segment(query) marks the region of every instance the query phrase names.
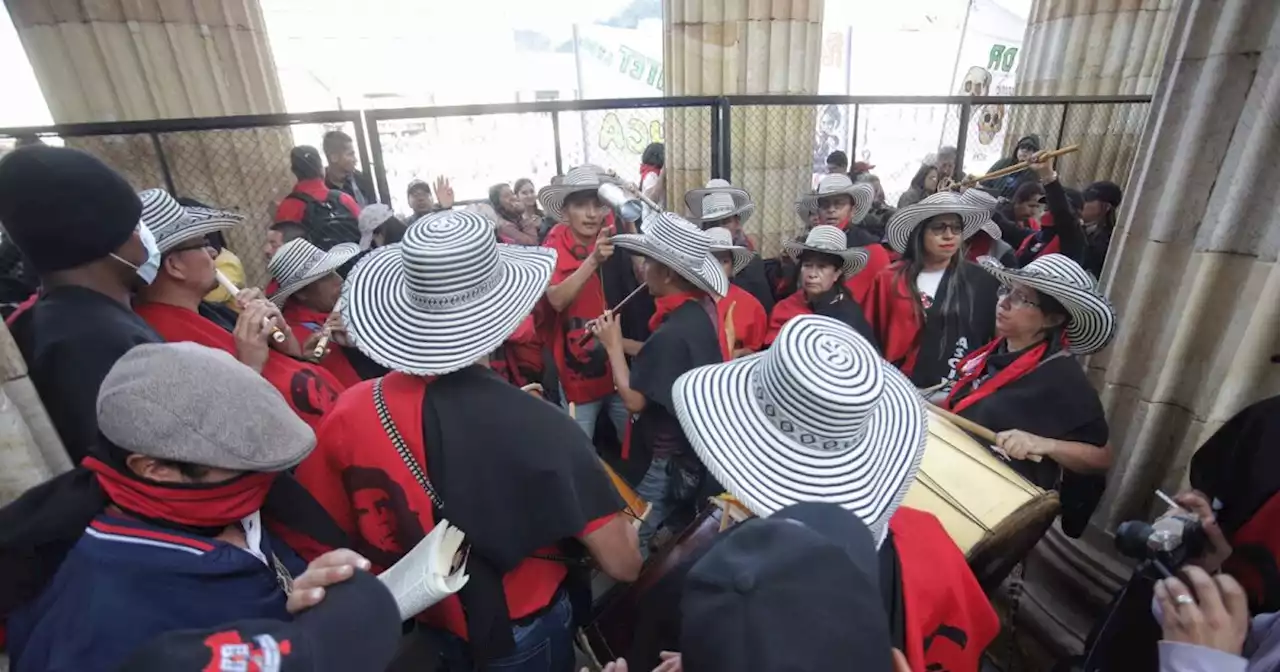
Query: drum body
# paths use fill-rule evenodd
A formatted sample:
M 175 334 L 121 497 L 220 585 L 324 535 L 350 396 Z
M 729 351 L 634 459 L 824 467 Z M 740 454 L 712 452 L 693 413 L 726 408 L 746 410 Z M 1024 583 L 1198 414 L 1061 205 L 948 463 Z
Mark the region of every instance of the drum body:
M 1035 486 L 1017 473 L 989 449 L 946 420 L 931 412 L 927 447 L 916 479 L 906 495 L 903 505 L 930 512 L 937 517 L 949 535 L 966 555 L 969 564 L 985 591 L 996 588 L 1018 562 L 1024 558 L 1052 524 L 1059 510 L 1058 494 Z

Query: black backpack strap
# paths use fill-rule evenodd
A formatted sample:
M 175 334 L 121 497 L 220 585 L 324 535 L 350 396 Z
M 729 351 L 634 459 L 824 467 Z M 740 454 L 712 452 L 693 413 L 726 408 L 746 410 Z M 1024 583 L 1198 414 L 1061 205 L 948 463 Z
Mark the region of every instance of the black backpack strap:
M 286 198 L 291 198 L 302 202 L 307 205 L 318 204 L 319 202 L 309 194 L 295 190 L 286 196 Z

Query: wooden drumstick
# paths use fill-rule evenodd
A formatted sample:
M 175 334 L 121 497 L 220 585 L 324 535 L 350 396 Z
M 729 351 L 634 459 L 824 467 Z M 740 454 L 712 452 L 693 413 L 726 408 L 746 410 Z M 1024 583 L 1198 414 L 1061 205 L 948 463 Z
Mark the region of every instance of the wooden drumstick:
M 223 274 L 221 270 L 215 270 L 216 279 L 220 286 L 234 298 L 241 290 Z M 264 326 L 271 329 L 271 338 L 277 343 L 283 343 L 287 338 L 283 331 L 276 327 L 270 318 L 264 318 Z
M 940 416 L 963 430 L 979 438 L 993 446 L 997 446 L 997 438 L 995 432 L 975 422 L 935 405 L 932 410 Z M 1026 459 L 1036 463 L 1042 461 L 1042 455 L 1028 455 Z
M 642 284 L 623 299 L 609 311 L 615 313 L 619 310 L 634 297 L 647 288 L 647 285 Z M 595 338 L 595 334 L 589 331 L 579 339 L 579 347 L 585 346 L 591 339 Z M 593 320 L 586 325 L 588 328 L 597 320 Z
M 984 175 L 964 179 L 959 184 L 967 186 L 1017 173 L 1030 167 L 1032 161 L 1024 161 Z M 1079 145 L 1072 145 L 1061 149 L 1040 153 L 1033 157 L 1039 163 L 1081 150 Z

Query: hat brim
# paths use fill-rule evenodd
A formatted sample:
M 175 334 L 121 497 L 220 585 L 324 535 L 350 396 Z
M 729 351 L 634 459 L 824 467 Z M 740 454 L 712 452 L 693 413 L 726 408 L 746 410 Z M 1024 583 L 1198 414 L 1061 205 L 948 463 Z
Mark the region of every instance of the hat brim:
M 751 202 L 750 195 L 743 189 L 736 187 L 711 187 L 691 190 L 685 194 L 684 199 L 691 220 L 700 224 L 722 220 L 736 215 L 744 224 L 755 211 L 755 204 Z M 703 201 L 705 196 L 718 193 L 727 194 L 733 199 L 734 209 L 725 213 L 715 213 L 712 217 L 705 216 L 703 209 Z
M 934 204 L 921 202 L 898 210 L 886 225 L 885 238 L 892 248 L 899 254 L 905 254 L 910 245 L 911 237 L 920 224 L 931 217 L 946 214 L 955 214 L 962 219 L 962 239 L 967 240 L 981 228 L 982 224 L 990 219 L 989 214 L 986 209 L 971 205 L 952 203 L 938 203 Z
M 676 415 L 694 451 L 722 487 L 757 515 L 764 517 L 797 503 L 816 501 L 836 504 L 852 512 L 874 530 L 885 525 L 906 494 L 923 457 L 927 432 L 927 418 L 916 387 L 889 363 L 880 361 L 884 383 L 882 396 L 866 420 L 865 432 L 854 448 L 844 451 L 826 451 L 799 443 L 773 425 L 756 397 L 754 375 L 767 353 L 759 353 L 724 363 L 697 368 L 679 377 L 672 388 Z
M 989 219 L 980 225 L 971 235 L 976 235 L 977 231 L 980 230 L 984 232 L 994 240 L 1002 240 L 1002 233 L 998 225 L 993 220 Z
M 400 243 L 373 250 L 358 262 L 343 285 L 341 313 L 346 330 L 359 350 L 384 367 L 412 375 L 444 375 L 472 365 L 502 344 L 531 312 L 546 290 L 555 265 L 556 253 L 547 248 L 497 244 L 500 279 L 490 292 L 458 308 L 427 310 L 413 302 L 408 291 Z
M 734 276 L 750 264 L 754 257 L 754 253 L 744 247 L 732 245 L 727 246 L 714 244 L 710 246 L 710 250 L 713 254 L 720 253 L 731 253 L 732 257 L 732 269 Z
M 1066 335 L 1069 349 L 1075 354 L 1086 355 L 1100 351 L 1107 346 L 1114 337 L 1118 326 L 1117 316 L 1108 299 L 1092 291 L 1085 290 L 1047 275 L 1028 273 L 1020 269 L 1006 268 L 992 257 L 985 256 L 978 259 L 978 265 L 1004 284 L 1016 283 L 1028 286 L 1055 299 L 1065 308 L 1070 316 L 1070 321 L 1066 328 Z
M 696 269 L 688 269 L 672 254 L 660 246 L 656 246 L 643 234 L 621 234 L 613 236 L 611 240 L 615 246 L 631 251 L 669 267 L 696 287 L 717 297 L 722 297 L 727 293 L 729 282 L 718 260 L 710 253 L 704 256 Z
M 325 255 L 311 270 L 308 274 L 286 285 L 280 286 L 277 292 L 271 296 L 270 300 L 278 306 L 282 306 L 291 295 L 335 271 L 362 251 L 359 247 L 348 242 L 334 246 Z
M 556 222 L 564 221 L 563 212 L 564 202 L 571 194 L 585 192 L 598 192 L 599 187 L 605 184 L 617 184 L 618 181 L 606 175 L 597 175 L 597 182 L 593 184 L 560 185 L 548 185 L 539 190 L 537 200 L 542 207 L 545 214 L 552 217 Z
M 815 192 L 803 195 L 796 202 L 796 211 L 802 218 L 807 220 L 809 214 L 818 211 L 818 201 L 823 198 L 828 198 L 840 195 L 849 195 L 853 201 L 855 207 L 849 223 L 856 225 L 861 223 L 870 212 L 875 196 L 875 190 L 871 185 L 864 183 L 856 183 L 849 187 L 833 192 L 821 193 Z
M 180 231 L 168 236 L 162 241 L 157 241 L 157 246 L 162 254 L 167 253 L 183 243 L 218 232 L 230 230 L 243 221 L 243 217 L 230 213 L 202 208 L 185 208 L 186 216 L 192 218 L 193 223 L 185 227 Z
M 809 246 L 800 241 L 786 241 L 783 246 L 784 252 L 794 260 L 798 260 L 801 255 L 806 252 L 811 252 L 829 255 L 840 258 L 844 261 L 841 272 L 843 278 L 849 278 L 861 271 L 866 265 L 869 259 L 869 252 L 864 248 L 860 247 L 848 248 L 839 251 Z

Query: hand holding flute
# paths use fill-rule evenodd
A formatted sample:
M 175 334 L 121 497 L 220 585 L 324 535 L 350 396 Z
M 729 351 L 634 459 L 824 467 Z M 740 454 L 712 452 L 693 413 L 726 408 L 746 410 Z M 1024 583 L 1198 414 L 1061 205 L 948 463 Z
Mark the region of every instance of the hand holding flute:
M 217 269 L 216 274 L 217 281 L 222 288 L 241 303 L 242 309 L 252 301 L 263 297 L 259 291 L 252 295 L 242 297 L 241 294 L 252 290 L 242 290 L 229 280 L 221 271 Z M 274 324 L 272 317 L 266 316 L 264 324 L 264 328 L 270 327 L 271 331 L 271 338 L 277 343 L 284 343 L 287 338 L 286 334 Z

